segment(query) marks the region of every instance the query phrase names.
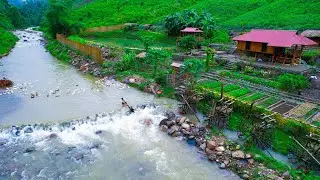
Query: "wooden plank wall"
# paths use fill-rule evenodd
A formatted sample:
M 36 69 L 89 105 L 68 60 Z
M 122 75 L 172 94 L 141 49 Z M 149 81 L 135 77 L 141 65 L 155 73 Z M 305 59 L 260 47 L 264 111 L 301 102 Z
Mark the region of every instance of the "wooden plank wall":
M 274 50 L 274 48 L 272 47 L 267 46 L 267 51 L 265 52 L 260 51 L 262 50 L 262 43 L 255 42 L 251 42 L 250 50 L 249 51 L 253 52 L 259 52 L 267 54 L 273 54 Z M 248 50 L 245 49 L 246 46 L 246 42 L 244 41 L 238 41 L 237 49 L 243 51 L 248 51 Z
M 103 54 L 101 49 L 97 47 L 92 46 L 87 44 L 83 44 L 78 42 L 67 39 L 66 36 L 65 36 L 61 34 L 56 34 L 56 39 L 60 42 L 73 48 L 80 51 L 82 53 L 86 55 L 88 55 L 92 57 L 95 62 L 102 64 L 104 60 L 103 58 Z

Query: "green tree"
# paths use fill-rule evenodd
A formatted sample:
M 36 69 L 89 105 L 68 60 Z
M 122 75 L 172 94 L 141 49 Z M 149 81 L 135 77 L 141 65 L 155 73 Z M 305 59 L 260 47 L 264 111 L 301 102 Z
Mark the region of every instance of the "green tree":
M 180 41 L 179 42 L 179 46 L 185 49 L 189 49 L 188 50 L 195 48 L 198 44 L 198 42 L 195 36 L 189 35 L 190 36 L 186 36 L 182 37 Z
M 192 85 L 195 84 L 196 80 L 199 78 L 201 73 L 204 72 L 204 68 L 205 68 L 203 60 L 197 59 L 195 58 L 191 58 L 193 59 L 186 59 L 184 62 L 183 66 L 183 70 L 182 72 L 188 75 L 189 81 Z
M 50 0 L 49 7 L 49 9 L 46 15 L 47 20 L 48 24 L 48 31 L 50 35 L 51 35 L 54 39 L 57 33 L 62 34 L 69 35 L 73 33 L 79 33 L 83 26 L 81 23 L 77 22 L 72 24 L 68 22 L 68 18 L 67 7 L 66 5 L 71 3 L 68 1 L 67 1 Z
M 147 51 L 146 62 L 146 63 L 151 65 L 152 69 L 152 73 L 154 78 L 156 78 L 159 70 L 164 68 L 169 68 L 169 67 L 171 63 L 171 54 L 167 51 L 154 49 L 150 49 Z
M 214 56 L 216 53 L 215 49 L 208 47 L 206 49 L 206 53 L 207 57 L 206 55 L 205 68 L 205 69 L 207 73 L 210 69 L 210 64 L 213 60 L 214 62 Z

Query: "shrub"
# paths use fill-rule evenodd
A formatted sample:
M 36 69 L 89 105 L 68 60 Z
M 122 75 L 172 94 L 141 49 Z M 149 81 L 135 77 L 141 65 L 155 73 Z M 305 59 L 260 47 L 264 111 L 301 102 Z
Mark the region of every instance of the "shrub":
M 282 75 L 281 75 L 277 77 L 279 84 L 280 82 L 280 88 L 284 90 L 290 91 L 294 91 L 306 88 L 308 88 L 310 84 L 309 83 L 306 77 L 305 77 L 301 75 L 291 74 L 287 73 Z
M 126 53 L 123 55 L 119 64 L 119 69 L 120 67 L 121 71 L 125 71 L 130 69 L 133 68 L 135 60 L 135 54 L 131 52 L 127 53 Z
M 231 41 L 231 37 L 229 35 L 228 31 L 224 30 L 214 30 L 212 36 L 214 36 L 210 39 L 211 43 L 227 43 Z
M 179 43 L 179 46 L 185 49 L 191 49 L 195 48 L 198 44 L 197 40 L 195 36 L 193 36 L 189 35 L 191 36 L 186 36 L 182 37 Z
M 244 71 L 245 74 L 250 74 L 254 72 L 254 67 L 250 66 L 245 66 Z

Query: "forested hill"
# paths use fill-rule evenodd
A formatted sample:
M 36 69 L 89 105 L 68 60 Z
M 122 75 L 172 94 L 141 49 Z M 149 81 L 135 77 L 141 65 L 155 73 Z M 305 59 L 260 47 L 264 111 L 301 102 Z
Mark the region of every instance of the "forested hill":
M 128 22 L 143 23 L 151 23 L 156 24 L 161 22 L 165 16 L 187 9 L 194 9 L 198 11 L 207 11 L 211 13 L 219 26 L 230 28 L 270 28 L 293 29 L 303 30 L 304 29 L 320 29 L 320 0 L 226 0 L 140 0 L 94 0 L 86 4 L 70 9 L 70 21 L 76 22 L 80 22 L 86 27 L 92 27 L 116 24 Z

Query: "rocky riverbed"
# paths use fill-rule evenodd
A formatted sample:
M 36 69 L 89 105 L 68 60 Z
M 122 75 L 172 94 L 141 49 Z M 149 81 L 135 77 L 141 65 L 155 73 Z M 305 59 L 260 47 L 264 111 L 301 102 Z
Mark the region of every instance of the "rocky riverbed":
M 218 163 L 220 169 L 231 169 L 244 179 L 254 179 L 260 177 L 266 179 L 292 179 L 289 172 L 281 173 L 266 167 L 262 164 L 256 161 L 254 156 L 241 150 L 241 146 L 233 142 L 229 141 L 223 136 L 218 136 L 212 135 L 210 128 L 199 123 L 195 123 L 191 121 L 186 117 L 182 117 L 171 112 L 166 114 L 166 118 L 161 121 L 159 125 L 159 128 L 170 136 L 175 138 L 185 140 L 189 144 L 198 147 L 200 153 L 204 154 L 210 162 Z

